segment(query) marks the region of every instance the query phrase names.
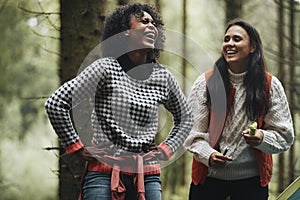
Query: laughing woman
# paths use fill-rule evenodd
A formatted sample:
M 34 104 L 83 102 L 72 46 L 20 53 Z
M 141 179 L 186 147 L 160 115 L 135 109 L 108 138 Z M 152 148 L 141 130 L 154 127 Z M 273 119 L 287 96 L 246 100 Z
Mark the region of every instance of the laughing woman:
M 188 135 L 192 126 L 193 120 L 188 104 L 175 79 L 168 70 L 157 62 L 164 40 L 163 24 L 159 14 L 152 5 L 135 3 L 120 7 L 113 11 L 106 19 L 102 41 L 102 50 L 103 58 L 97 60 L 85 69 L 74 79 L 64 84 L 50 96 L 45 105 L 50 121 L 62 144 L 69 154 L 74 153 L 87 161 L 87 170 L 83 180 L 82 199 L 95 200 L 126 199 L 131 200 L 139 199 L 156 200 L 162 199 L 159 160 L 168 160 L 182 144 Z M 87 97 L 91 101 L 93 111 L 91 120 L 94 133 L 92 141 L 92 146 L 84 145 L 75 129 L 69 113 L 71 109 Z M 174 125 L 166 139 L 159 145 L 154 145 L 154 139 L 158 131 L 158 109 L 161 104 L 173 115 Z
M 193 160 L 192 179 L 189 200 L 201 199 L 214 200 L 226 200 L 229 196 L 231 200 L 264 200 L 268 198 L 268 185 L 271 179 L 272 167 L 272 154 L 283 152 L 290 148 L 294 139 L 293 125 L 284 89 L 278 79 L 266 72 L 260 36 L 255 28 L 247 22 L 237 19 L 230 22 L 226 28 L 222 48 L 222 56 L 217 60 L 213 69 L 199 76 L 195 82 L 190 94 L 189 101 L 194 114 L 195 123 L 190 135 L 185 142 L 185 147 L 194 154 Z M 249 126 L 254 123 L 258 125 L 253 134 L 249 131 Z

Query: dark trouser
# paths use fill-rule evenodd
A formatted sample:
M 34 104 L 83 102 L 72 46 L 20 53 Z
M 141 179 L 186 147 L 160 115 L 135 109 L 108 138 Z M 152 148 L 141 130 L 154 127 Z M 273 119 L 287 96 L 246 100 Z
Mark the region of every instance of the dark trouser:
M 231 200 L 268 200 L 268 186 L 264 187 L 260 185 L 259 177 L 256 177 L 238 180 L 230 181 L 222 180 L 208 177 L 203 185 L 200 184 L 196 186 L 192 183 L 191 183 L 189 196 L 189 200 L 226 200 L 227 198 Z

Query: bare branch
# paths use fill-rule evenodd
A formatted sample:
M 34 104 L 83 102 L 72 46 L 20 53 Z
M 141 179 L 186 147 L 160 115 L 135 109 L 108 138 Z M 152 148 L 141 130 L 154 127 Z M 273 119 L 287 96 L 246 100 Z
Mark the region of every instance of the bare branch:
M 20 4 L 22 3 L 19 3 L 18 6 L 18 8 L 27 13 L 38 15 L 54 15 L 52 14 L 57 15 L 61 14 L 59 13 L 61 12 L 44 12 L 44 11 L 42 12 L 29 10 L 25 8 Z
M 279 56 L 277 54 L 279 53 L 271 49 L 266 49 L 266 56 L 267 54 L 271 56 L 269 57 L 275 60 L 276 58 L 276 60 L 278 59 L 282 59 L 283 64 L 289 65 L 290 63 L 290 62 L 289 58 L 279 58 Z M 300 64 L 300 61 L 298 60 L 295 61 L 296 67 Z
M 46 147 L 42 149 L 45 150 L 50 151 L 53 150 L 60 150 L 64 148 L 61 147 Z
M 49 23 L 54 29 L 59 31 L 59 27 L 58 27 L 49 19 L 49 15 L 46 15 L 46 18 Z M 44 6 L 42 6 L 40 1 L 38 1 L 38 4 L 40 8 L 43 12 L 45 12 L 44 8 L 42 7 Z
M 278 51 L 274 50 L 271 48 L 265 48 L 266 52 L 267 53 L 272 56 L 276 59 L 282 59 L 284 64 L 289 64 L 289 62 L 288 58 L 284 57 L 281 58 L 277 55 L 279 54 Z
M 288 6 L 283 5 L 282 8 L 285 9 L 290 10 L 290 7 Z M 296 9 L 296 5 L 293 10 L 295 11 L 293 12 L 300 12 L 300 10 Z M 279 4 L 278 0 L 274 0 L 274 2 L 278 5 Z
M 50 168 L 51 171 L 54 175 L 59 176 L 59 171 L 61 171 L 57 169 L 55 170 Z
M 290 44 L 296 48 L 300 49 L 300 44 L 296 44 L 294 41 L 293 39 L 292 41 L 292 38 L 286 35 L 284 35 L 284 38 L 286 38 Z
M 32 29 L 32 32 L 38 36 L 40 37 L 53 39 L 58 40 L 60 40 L 60 38 L 58 37 L 46 35 L 43 35 L 39 33 Z
M 40 3 L 41 2 L 38 2 L 39 6 L 40 7 L 42 11 L 33 11 L 26 8 L 21 5 L 21 3 L 18 4 L 18 8 L 23 11 L 27 13 L 36 15 L 41 16 L 45 16 L 46 19 L 49 23 L 55 30 L 59 31 L 59 27 L 54 24 L 49 18 L 49 16 L 55 14 L 53 15 L 58 15 L 61 13 L 59 12 L 47 12 L 45 11 Z
M 49 97 L 47 96 L 43 96 L 39 97 L 22 97 L 19 99 L 26 100 L 33 100 L 46 99 Z
M 53 51 L 43 47 L 44 46 L 39 45 L 40 48 L 49 53 L 54 54 L 60 57 L 61 57 L 61 54 L 59 52 Z

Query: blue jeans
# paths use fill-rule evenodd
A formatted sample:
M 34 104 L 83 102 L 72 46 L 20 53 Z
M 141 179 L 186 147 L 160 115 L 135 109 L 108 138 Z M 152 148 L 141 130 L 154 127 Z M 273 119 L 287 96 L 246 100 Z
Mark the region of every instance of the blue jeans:
M 94 172 L 87 172 L 85 176 L 83 187 L 83 200 L 112 200 L 110 185 L 111 175 L 110 173 Z M 162 200 L 162 195 L 161 182 L 160 175 L 145 175 L 144 178 L 145 194 L 146 200 Z M 135 177 L 128 175 L 122 175 L 123 182 L 126 188 L 126 200 L 137 200 L 137 194 L 135 188 L 133 178 Z

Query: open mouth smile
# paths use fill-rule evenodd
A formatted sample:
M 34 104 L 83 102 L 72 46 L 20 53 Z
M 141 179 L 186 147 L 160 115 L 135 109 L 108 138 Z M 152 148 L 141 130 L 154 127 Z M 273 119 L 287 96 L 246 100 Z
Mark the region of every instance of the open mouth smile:
M 150 39 L 155 40 L 156 38 L 156 34 L 153 32 L 147 32 L 145 33 L 145 37 L 146 37 Z
M 237 53 L 239 51 L 233 50 L 226 50 L 226 54 L 229 55 L 233 55 Z

